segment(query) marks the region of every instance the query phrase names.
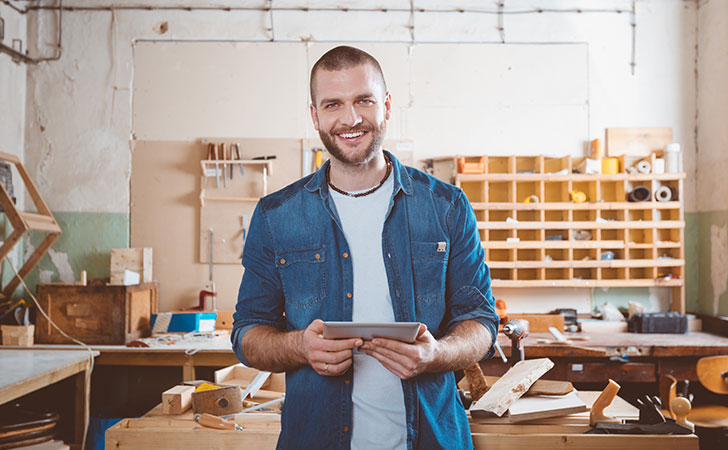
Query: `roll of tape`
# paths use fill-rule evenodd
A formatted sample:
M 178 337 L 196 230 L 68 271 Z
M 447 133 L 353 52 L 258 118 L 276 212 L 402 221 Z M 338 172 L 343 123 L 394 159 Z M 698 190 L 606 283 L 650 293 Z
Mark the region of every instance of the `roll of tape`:
M 528 204 L 531 203 L 539 203 L 540 201 L 539 197 L 535 195 L 529 195 L 523 202 Z
M 636 186 L 628 195 L 628 201 L 633 202 L 642 202 L 647 201 L 651 198 L 651 193 L 650 189 L 644 186 Z
M 582 203 L 586 202 L 587 198 L 586 194 L 584 192 L 575 190 L 571 192 L 571 198 L 574 203 Z
M 619 165 L 618 158 L 603 158 L 602 161 L 602 173 L 612 175 L 617 174 L 619 170 Z
M 651 169 L 652 169 L 651 165 L 648 161 L 644 160 L 641 160 L 643 161 L 639 161 L 636 165 L 636 168 L 638 172 L 643 174 L 647 174 L 651 173 Z
M 665 202 L 673 200 L 673 193 L 672 189 L 668 186 L 660 186 L 655 192 L 655 199 L 660 202 Z

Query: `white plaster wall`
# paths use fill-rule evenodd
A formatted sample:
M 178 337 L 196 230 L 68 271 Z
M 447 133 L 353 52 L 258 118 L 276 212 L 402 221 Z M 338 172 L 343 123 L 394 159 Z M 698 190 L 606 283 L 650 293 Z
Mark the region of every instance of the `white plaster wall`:
M 129 212 L 130 123 L 130 95 L 133 41 L 143 39 L 266 41 L 274 35 L 276 40 L 403 42 L 410 40 L 410 15 L 405 12 L 335 12 L 273 11 L 273 32 L 270 28 L 271 14 L 255 11 L 72 11 L 63 15 L 64 54 L 61 60 L 29 69 L 26 149 L 26 160 L 53 210 Z M 631 31 L 628 14 L 609 13 L 508 15 L 504 19 L 506 43 L 527 43 L 584 42 L 589 48 L 589 71 L 588 138 L 601 137 L 606 126 L 672 126 L 677 140 L 684 144 L 686 169 L 692 172 L 694 155 L 694 53 L 695 3 L 681 0 L 643 0 L 637 2 L 637 63 L 635 76 L 630 73 Z M 419 42 L 500 42 L 496 15 L 473 13 L 424 13 L 414 14 L 414 37 Z M 630 0 L 537 0 L 506 3 L 509 10 L 533 7 L 564 8 L 631 8 Z M 55 35 L 54 12 L 29 13 L 30 22 L 42 25 L 31 29 L 39 50 L 48 51 Z M 343 6 L 409 8 L 409 1 L 399 0 L 392 2 L 344 2 Z M 276 1 L 273 6 L 338 6 L 340 1 L 298 1 Z M 135 2 L 103 0 L 66 0 L 65 6 L 100 6 Z M 457 1 L 457 6 L 496 10 L 496 1 Z M 416 0 L 417 8 L 453 8 L 454 2 Z M 689 182 L 686 203 L 688 211 L 695 209 L 694 188 Z M 205 4 L 210 2 L 161 0 L 154 5 Z M 542 153 L 539 148 L 517 148 L 514 153 Z M 168 22 L 169 31 L 161 35 L 158 30 L 161 22 Z M 218 1 L 218 5 L 240 5 L 232 1 Z M 560 114 L 556 109 L 542 114 Z
M 0 54 L 0 151 L 11 154 L 18 155 L 22 160 L 24 152 L 25 104 L 26 92 L 26 65 L 22 63 L 14 63 L 10 55 Z M 0 4 L 0 15 L 5 21 L 5 31 L 2 43 L 8 46 L 12 46 L 12 39 L 22 39 L 24 47 L 27 43 L 26 17 L 3 4 Z
M 697 207 L 700 212 L 709 211 L 728 211 L 728 184 L 725 177 L 728 172 L 728 101 L 728 1 L 718 0 L 700 0 L 698 12 L 699 27 L 698 88 L 698 106 L 699 120 L 697 169 L 698 189 L 699 193 Z

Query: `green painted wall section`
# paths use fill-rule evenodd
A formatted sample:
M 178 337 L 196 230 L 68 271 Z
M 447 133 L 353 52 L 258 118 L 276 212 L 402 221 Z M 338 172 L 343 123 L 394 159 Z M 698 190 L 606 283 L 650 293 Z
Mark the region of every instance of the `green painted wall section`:
M 686 224 L 685 233 L 685 261 L 686 259 L 685 273 L 686 311 L 691 312 L 700 312 L 699 305 L 700 292 L 699 273 L 701 268 L 699 251 L 698 234 L 700 214 L 696 213 L 685 213 L 685 220 Z
M 715 251 L 725 251 L 713 247 L 711 240 L 711 226 L 716 225 L 722 227 L 728 225 L 728 210 L 720 211 L 703 212 L 699 213 L 699 219 L 695 237 L 697 244 L 699 255 L 699 275 L 698 279 L 699 291 L 698 311 L 708 314 L 714 314 L 713 305 L 714 298 L 713 285 L 711 274 L 711 254 Z M 718 310 L 718 315 L 728 315 L 728 289 L 719 297 Z
M 110 276 L 110 252 L 112 248 L 125 248 L 129 246 L 130 238 L 129 214 L 123 213 L 64 212 L 52 212 L 63 232 L 61 236 L 53 245 L 52 250 L 63 259 L 63 254 L 67 255 L 69 264 L 75 280 L 80 279 L 80 272 L 86 269 L 88 280 Z M 35 291 L 35 287 L 39 282 L 40 270 L 53 271 L 51 282 L 61 281 L 59 270 L 47 253 L 27 278 L 26 282 L 31 290 Z M 30 241 L 33 246 L 37 246 L 46 235 L 41 233 L 32 233 Z

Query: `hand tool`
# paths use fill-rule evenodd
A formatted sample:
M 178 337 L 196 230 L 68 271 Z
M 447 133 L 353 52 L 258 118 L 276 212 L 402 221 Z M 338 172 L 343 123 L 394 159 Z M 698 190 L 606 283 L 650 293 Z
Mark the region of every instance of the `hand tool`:
M 217 144 L 212 143 L 212 155 L 211 161 L 212 160 L 218 161 L 218 148 Z M 219 169 L 217 161 L 215 165 L 216 188 L 220 189 L 219 188 L 220 186 L 219 173 Z
M 214 263 L 214 258 L 213 254 L 214 246 L 214 230 L 211 226 L 209 229 L 209 281 L 207 286 L 199 292 L 199 303 L 197 309 L 203 311 L 210 310 L 207 301 L 209 297 L 212 308 L 212 311 L 216 311 L 216 301 L 217 293 L 213 275 Z
M 242 160 L 240 152 L 240 147 L 239 143 L 235 143 L 234 145 L 235 151 L 235 159 L 239 161 Z M 243 164 L 239 162 L 238 167 L 239 165 L 240 176 L 244 176 L 244 171 Z
M 244 400 L 248 397 L 253 398 L 258 391 L 272 374 L 268 371 L 261 371 L 251 382 L 243 392 L 242 399 Z
M 266 407 L 272 406 L 279 403 L 284 402 L 285 398 L 285 394 L 283 394 L 280 398 L 276 399 L 263 403 L 257 405 L 249 408 L 247 408 L 241 411 L 241 413 L 246 413 L 263 409 L 268 408 Z
M 227 165 L 225 161 L 227 161 L 227 147 L 225 143 L 221 143 L 220 146 L 220 158 L 223 162 L 222 171 L 223 185 L 226 189 L 227 185 L 227 178 L 226 173 Z
M 590 426 L 595 426 L 597 422 L 607 422 L 612 423 L 617 422 L 621 422 L 621 420 L 606 416 L 603 411 L 607 407 L 611 404 L 621 387 L 618 383 L 611 379 L 610 378 L 608 384 L 592 405 L 589 418 Z
M 210 428 L 225 430 L 242 431 L 244 427 L 238 425 L 234 422 L 227 421 L 221 417 L 216 416 L 206 413 L 200 414 L 195 414 L 195 421 L 201 425 Z
M 525 353 L 522 344 L 522 339 L 529 335 L 529 325 L 528 321 L 521 319 L 513 319 L 504 325 L 503 332 L 511 341 L 511 365 L 515 365 L 517 362 L 525 359 Z
M 501 358 L 504 363 L 507 363 L 508 361 L 504 354 L 504 353 L 500 345 L 497 340 L 494 342 L 494 346 L 498 354 Z

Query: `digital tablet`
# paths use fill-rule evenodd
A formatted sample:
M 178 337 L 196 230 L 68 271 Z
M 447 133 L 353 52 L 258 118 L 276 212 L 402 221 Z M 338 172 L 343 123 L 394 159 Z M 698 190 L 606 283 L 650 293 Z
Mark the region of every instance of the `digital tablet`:
M 421 323 L 415 322 L 370 323 L 338 322 L 328 321 L 323 323 L 323 337 L 328 339 L 351 338 L 361 338 L 365 340 L 369 340 L 378 337 L 397 340 L 408 343 L 414 343 Z

